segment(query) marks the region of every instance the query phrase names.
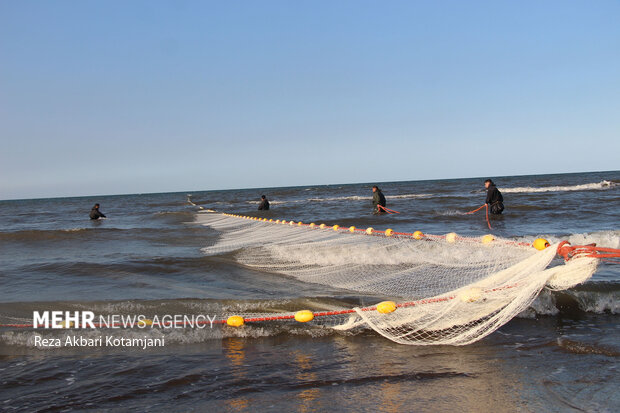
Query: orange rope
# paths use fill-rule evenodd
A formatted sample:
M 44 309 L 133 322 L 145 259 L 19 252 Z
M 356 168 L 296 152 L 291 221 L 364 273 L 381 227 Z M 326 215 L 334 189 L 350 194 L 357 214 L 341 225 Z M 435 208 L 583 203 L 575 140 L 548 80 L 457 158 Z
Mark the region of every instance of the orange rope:
M 474 213 L 478 211 L 487 205 L 488 204 L 485 204 L 480 207 L 471 211 L 470 211 L 465 214 L 470 214 Z
M 485 204 L 478 208 L 468 212 L 465 214 L 472 214 L 478 211 L 484 207 L 486 207 L 486 218 L 487 224 L 489 229 L 492 229 L 489 219 L 488 212 L 488 204 L 485 203 Z
M 562 256 L 567 261 L 576 256 L 581 254 L 585 254 L 585 256 L 604 260 L 604 261 L 614 263 L 620 263 L 620 261 L 612 259 L 615 258 L 620 258 L 620 249 L 614 249 L 610 248 L 598 247 L 594 244 L 572 246 L 566 241 L 562 241 L 557 248 L 558 255 Z
M 395 213 L 400 214 L 400 212 L 390 209 L 387 208 L 380 205 L 377 205 L 377 207 L 384 210 L 388 213 L 391 214 Z
M 489 229 L 492 229 L 489 219 L 489 209 L 488 204 L 485 204 L 486 208 L 486 219 L 488 226 Z

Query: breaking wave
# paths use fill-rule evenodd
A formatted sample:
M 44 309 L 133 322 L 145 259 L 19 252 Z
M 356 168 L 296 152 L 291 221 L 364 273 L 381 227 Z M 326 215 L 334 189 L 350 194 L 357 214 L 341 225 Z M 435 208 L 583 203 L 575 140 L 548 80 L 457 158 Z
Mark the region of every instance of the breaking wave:
M 612 282 L 590 282 L 574 288 L 560 292 L 554 292 L 547 290 L 543 290 L 529 308 L 520 314 L 519 317 L 526 318 L 533 318 L 539 315 L 554 316 L 562 314 L 567 315 L 573 315 L 581 313 L 606 314 L 620 314 L 620 284 Z
M 350 195 L 352 196 L 328 197 L 314 197 L 305 199 L 287 200 L 273 200 L 269 199 L 269 203 L 272 205 L 285 204 L 293 204 L 311 202 L 324 202 L 347 201 L 371 201 L 373 196 L 366 196 Z M 389 195 L 385 195 L 386 199 L 416 199 L 429 198 L 434 196 L 433 194 L 423 193 L 421 194 L 411 194 Z M 246 202 L 246 204 L 254 205 L 258 205 L 261 201 L 251 200 Z
M 591 183 L 569 186 L 559 186 L 537 187 L 522 187 L 504 188 L 500 188 L 503 193 L 531 193 L 554 192 L 576 191 L 595 190 L 607 190 L 618 186 L 618 183 L 606 180 L 595 183 Z
M 317 198 L 309 198 L 308 201 L 319 202 L 333 201 L 350 200 L 360 200 L 369 201 L 373 198 L 370 196 L 345 196 L 341 197 L 337 197 Z M 433 194 L 421 193 L 423 194 L 412 194 L 390 195 L 385 195 L 386 199 L 409 199 L 424 198 L 428 198 L 433 196 Z

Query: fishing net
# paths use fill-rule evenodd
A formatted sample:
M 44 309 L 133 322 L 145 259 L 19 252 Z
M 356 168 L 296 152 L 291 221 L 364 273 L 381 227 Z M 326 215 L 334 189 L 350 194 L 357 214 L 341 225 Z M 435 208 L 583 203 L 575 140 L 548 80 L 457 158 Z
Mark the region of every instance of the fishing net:
M 202 249 L 206 255 L 227 254 L 240 264 L 259 270 L 293 277 L 299 280 L 377 297 L 377 302 L 385 300 L 394 305 L 334 309 L 316 313 L 312 323 L 343 330 L 369 326 L 380 334 L 398 343 L 422 345 L 433 344 L 464 345 L 478 340 L 494 331 L 528 307 L 542 288 L 565 289 L 588 279 L 596 269 L 598 259 L 579 256 L 563 264 L 548 268 L 556 255 L 557 245 L 538 251 L 530 246 L 503 239 L 486 240 L 454 236 L 423 236 L 416 240 L 411 234 L 311 225 L 288 221 L 268 221 L 215 213 L 200 213 L 197 221 L 216 230 L 220 233 L 213 244 Z M 273 314 L 253 314 L 242 314 L 245 320 L 290 320 L 293 313 Z

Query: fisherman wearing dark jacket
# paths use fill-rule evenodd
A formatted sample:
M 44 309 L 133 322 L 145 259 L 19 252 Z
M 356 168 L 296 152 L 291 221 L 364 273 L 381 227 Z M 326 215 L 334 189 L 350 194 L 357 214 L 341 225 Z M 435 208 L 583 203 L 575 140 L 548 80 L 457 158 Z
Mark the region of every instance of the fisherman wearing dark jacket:
M 381 214 L 385 213 L 385 210 L 379 207 L 386 207 L 386 200 L 380 189 L 379 189 L 376 185 L 372 187 L 373 195 L 373 214 Z
M 270 206 L 270 205 L 265 195 L 262 195 L 261 197 L 261 201 L 258 207 L 258 210 L 269 210 Z
M 486 203 L 489 207 L 489 211 L 493 214 L 497 215 L 501 214 L 504 209 L 503 201 L 503 197 L 501 193 L 490 178 L 485 181 L 485 187 L 487 190 Z
M 99 205 L 97 202 L 91 210 L 90 214 L 90 218 L 91 220 L 95 220 L 101 218 L 106 218 L 106 216 L 102 213 L 99 210 Z

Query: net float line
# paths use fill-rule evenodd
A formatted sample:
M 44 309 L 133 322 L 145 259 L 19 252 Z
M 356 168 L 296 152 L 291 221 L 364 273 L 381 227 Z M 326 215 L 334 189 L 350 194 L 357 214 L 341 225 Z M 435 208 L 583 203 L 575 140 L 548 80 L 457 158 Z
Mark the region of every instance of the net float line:
M 411 307 L 448 301 L 458 298 L 456 295 L 396 303 L 392 301 L 384 301 L 371 306 L 348 309 L 328 311 L 322 311 L 300 310 L 294 313 L 275 313 L 274 315 L 257 317 L 255 316 L 244 317 L 235 315 L 217 318 L 213 320 L 200 320 L 192 322 L 162 322 L 154 323 L 152 319 L 145 319 L 131 323 L 92 323 L 95 328 L 123 328 L 127 329 L 136 328 L 143 328 L 147 326 L 153 326 L 162 328 L 183 327 L 190 327 L 193 325 L 227 325 L 236 327 L 246 323 L 253 323 L 286 320 L 294 320 L 300 322 L 306 322 L 311 321 L 315 318 L 352 314 L 358 311 L 366 312 L 375 311 L 384 314 L 390 313 L 395 311 L 399 308 Z M 36 329 L 33 322 L 27 323 L 0 324 L 0 328 L 31 328 Z M 516 287 L 516 285 L 482 291 L 485 294 Z M 79 328 L 72 323 L 61 323 L 62 328 Z M 243 324 L 235 325 L 239 320 L 240 317 Z
M 491 234 L 487 234 L 479 238 L 462 236 L 455 233 L 449 233 L 444 235 L 426 234 L 421 231 L 407 232 L 398 232 L 389 228 L 383 231 L 377 230 L 372 227 L 365 228 L 359 228 L 354 226 L 344 227 L 336 224 L 330 226 L 325 224 L 305 223 L 298 221 L 282 219 L 272 219 L 225 213 L 220 213 L 224 216 L 273 224 L 289 225 L 314 229 L 331 230 L 344 233 L 348 232 L 351 233 L 378 236 L 408 238 L 412 238 L 417 240 L 428 239 L 444 239 L 450 243 L 464 240 L 477 242 L 487 244 L 498 240 Z M 524 246 L 527 247 L 531 246 L 539 250 L 545 249 L 544 245 L 550 245 L 547 240 L 541 239 L 543 242 L 537 240 L 532 243 L 522 242 L 507 240 L 502 240 L 501 242 L 508 245 Z M 486 204 L 479 208 L 483 208 Z
M 293 276 L 301 280 L 359 291 L 375 292 L 385 297 L 403 297 L 398 301 L 383 301 L 371 306 L 338 309 L 331 311 L 315 311 L 304 309 L 294 312 L 233 314 L 200 323 L 240 327 L 248 323 L 297 321 L 346 330 L 362 324 L 369 326 L 380 334 L 398 343 L 414 345 L 446 344 L 463 345 L 476 341 L 496 330 L 530 305 L 542 288 L 565 289 L 587 280 L 594 272 L 599 259 L 620 256 L 620 250 L 598 248 L 594 245 L 572 246 L 566 242 L 551 246 L 547 240 L 539 238 L 531 244 L 499 239 L 490 234 L 480 238 L 462 237 L 453 232 L 443 235 L 424 234 L 420 231 L 411 232 L 381 231 L 312 223 L 306 224 L 299 221 L 277 220 L 231 214 L 203 214 L 203 222 L 222 232 L 215 245 L 204 248 L 206 254 L 216 254 L 220 251 L 240 250 L 235 259 L 245 265 Z M 559 253 L 566 261 L 565 265 L 547 268 L 551 260 Z M 145 320 L 144 324 L 162 327 L 185 326 L 191 323 L 167 323 L 155 325 L 152 320 Z M 496 245 L 497 247 L 480 249 L 474 243 Z M 376 264 L 377 253 L 383 253 L 385 262 Z M 397 239 L 426 241 L 419 244 L 401 241 Z M 326 252 L 336 255 L 317 261 Z M 238 224 L 242 219 L 261 223 Z M 370 261 L 357 266 L 359 257 L 366 262 L 370 256 Z M 356 236 L 370 236 L 365 240 Z M 116 323 L 113 327 L 127 327 Z M 26 328 L 33 324 L 20 324 Z M 14 324 L 1 327 L 18 327 Z M 534 248 L 511 248 L 514 246 Z
M 455 233 L 448 233 L 444 235 L 426 234 L 420 231 L 408 232 L 397 232 L 389 228 L 383 231 L 376 230 L 371 227 L 364 229 L 353 226 L 347 227 L 343 227 L 336 224 L 331 226 L 325 224 L 305 223 L 298 221 L 283 219 L 279 220 L 225 213 L 220 213 L 225 216 L 275 224 L 284 224 L 295 226 L 317 229 L 326 229 L 346 233 L 346 232 L 378 236 L 412 238 L 418 240 L 425 239 L 443 239 L 450 243 L 462 240 L 478 242 L 485 244 L 499 241 L 491 234 L 487 234 L 481 237 L 468 237 L 459 235 Z M 560 242 L 558 249 L 558 254 L 567 260 L 576 255 L 583 254 L 590 257 L 603 259 L 620 258 L 620 249 L 598 247 L 595 243 L 586 245 L 581 245 L 571 246 L 569 242 L 565 240 Z M 506 240 L 500 241 L 507 245 L 523 246 L 527 247 L 531 246 L 540 251 L 550 246 L 550 242 L 543 238 L 538 238 L 531 243 Z M 473 213 L 489 205 L 485 204 L 480 207 L 466 214 Z

